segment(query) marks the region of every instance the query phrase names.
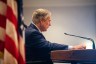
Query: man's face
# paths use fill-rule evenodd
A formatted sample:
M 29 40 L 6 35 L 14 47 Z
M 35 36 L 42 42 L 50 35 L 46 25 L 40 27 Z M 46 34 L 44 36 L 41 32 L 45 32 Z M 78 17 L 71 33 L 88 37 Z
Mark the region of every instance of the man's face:
M 47 29 L 50 28 L 48 27 L 52 25 L 51 24 L 50 21 L 51 23 L 51 18 L 49 16 L 46 20 L 42 20 L 41 22 L 40 29 L 42 32 L 47 31 Z

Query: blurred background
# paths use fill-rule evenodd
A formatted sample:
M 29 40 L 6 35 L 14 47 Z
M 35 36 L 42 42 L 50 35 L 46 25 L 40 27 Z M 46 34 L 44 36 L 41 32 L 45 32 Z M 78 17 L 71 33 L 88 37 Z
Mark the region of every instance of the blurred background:
M 46 39 L 52 42 L 54 42 L 64 44 L 71 45 L 75 45 L 83 43 L 90 43 L 88 42 L 92 43 L 91 41 L 84 39 L 83 39 L 76 37 L 65 35 L 63 34 L 65 33 L 72 34 L 74 35 L 86 37 L 94 39 L 95 43 L 96 41 L 96 0 L 23 0 L 24 16 L 24 22 L 27 26 L 28 25 L 32 22 L 31 18 L 32 16 L 32 12 L 37 9 L 39 8 L 43 8 L 47 9 L 52 12 L 52 18 L 51 25 L 48 30 L 49 31 L 42 33 L 45 35 Z M 86 47 L 90 49 L 91 47 L 93 47 L 89 45 L 89 46 Z M 58 64 L 57 62 L 56 64 Z

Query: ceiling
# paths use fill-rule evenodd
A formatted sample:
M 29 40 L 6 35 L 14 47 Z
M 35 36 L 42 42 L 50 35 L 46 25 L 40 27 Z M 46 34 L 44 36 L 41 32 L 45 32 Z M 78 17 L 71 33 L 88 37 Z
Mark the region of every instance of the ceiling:
M 96 5 L 96 0 L 23 0 L 23 7 L 41 7 L 39 6 L 46 7 L 52 7 L 53 5 L 53 7 L 66 6 L 76 6 L 89 5 Z

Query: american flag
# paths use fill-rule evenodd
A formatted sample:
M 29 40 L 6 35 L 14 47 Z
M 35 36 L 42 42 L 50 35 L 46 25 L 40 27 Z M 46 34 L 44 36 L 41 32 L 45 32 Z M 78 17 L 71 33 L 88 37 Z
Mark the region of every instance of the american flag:
M 22 34 L 22 31 L 20 27 L 22 22 L 22 10 L 23 12 L 22 7 L 22 0 L 0 0 L 0 63 L 5 64 L 25 64 L 25 55 L 24 42 Z

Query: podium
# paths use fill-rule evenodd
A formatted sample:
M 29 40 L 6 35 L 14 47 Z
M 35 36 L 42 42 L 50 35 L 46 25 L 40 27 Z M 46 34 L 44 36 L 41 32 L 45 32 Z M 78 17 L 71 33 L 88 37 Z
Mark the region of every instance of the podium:
M 51 51 L 51 58 L 54 63 L 65 63 L 78 64 L 76 63 L 85 64 L 96 64 L 96 49 L 86 49 L 84 50 L 59 50 Z

